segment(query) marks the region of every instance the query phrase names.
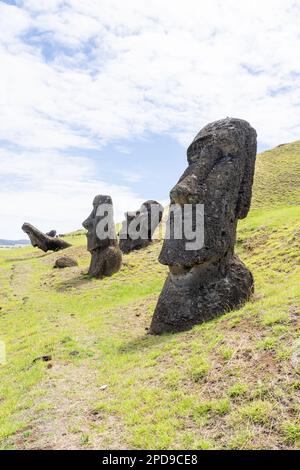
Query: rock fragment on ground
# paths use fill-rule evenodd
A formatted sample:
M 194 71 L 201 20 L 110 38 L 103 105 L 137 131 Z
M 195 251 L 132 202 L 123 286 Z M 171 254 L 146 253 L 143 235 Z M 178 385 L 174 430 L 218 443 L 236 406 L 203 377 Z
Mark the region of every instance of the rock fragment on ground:
M 61 269 L 78 266 L 78 262 L 74 259 L 70 257 L 64 256 L 62 256 L 55 261 L 54 268 L 58 268 Z

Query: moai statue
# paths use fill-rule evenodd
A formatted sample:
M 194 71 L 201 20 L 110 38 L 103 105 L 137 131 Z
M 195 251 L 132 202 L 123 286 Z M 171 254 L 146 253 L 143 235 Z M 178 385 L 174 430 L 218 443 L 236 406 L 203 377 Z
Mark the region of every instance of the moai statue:
M 122 264 L 122 254 L 119 248 L 116 236 L 115 227 L 113 217 L 113 208 L 111 196 L 99 195 L 94 198 L 93 205 L 93 209 L 89 217 L 82 224 L 87 231 L 87 248 L 91 255 L 91 261 L 89 269 L 89 274 L 94 277 L 100 278 L 105 276 L 109 276 L 119 271 Z
M 50 231 L 45 234 L 51 237 L 56 237 L 57 233 L 56 230 L 50 230 Z
M 126 220 L 122 223 L 122 227 L 119 235 L 120 239 L 120 249 L 125 254 L 135 250 L 147 247 L 152 241 L 153 233 L 160 222 L 163 214 L 163 207 L 157 201 L 149 200 L 142 204 L 138 211 L 125 213 Z
M 169 236 L 165 239 L 159 258 L 160 263 L 169 266 L 169 273 L 157 304 L 152 321 L 150 332 L 156 334 L 186 330 L 199 323 L 212 319 L 221 314 L 240 307 L 251 297 L 254 287 L 252 274 L 234 253 L 238 220 L 246 217 L 250 207 L 257 146 L 256 139 L 256 132 L 245 120 L 227 118 L 207 125 L 197 135 L 187 151 L 188 167 L 178 182 L 170 193 L 171 202 L 169 219 L 167 224 Z M 195 249 L 188 249 L 188 241 L 184 235 L 180 238 L 174 237 L 175 225 L 179 224 L 175 209 L 192 207 L 192 214 L 200 204 L 203 209 L 204 217 L 203 236 L 203 244 Z M 192 216 L 192 221 L 185 219 L 183 210 L 182 227 L 190 223 L 193 227 L 197 225 Z
M 50 236 L 40 231 L 29 223 L 23 223 L 22 229 L 28 236 L 30 240 L 33 247 L 37 247 L 41 249 L 41 250 L 45 252 L 50 251 L 58 251 L 69 247 L 72 245 L 67 242 L 56 237 Z

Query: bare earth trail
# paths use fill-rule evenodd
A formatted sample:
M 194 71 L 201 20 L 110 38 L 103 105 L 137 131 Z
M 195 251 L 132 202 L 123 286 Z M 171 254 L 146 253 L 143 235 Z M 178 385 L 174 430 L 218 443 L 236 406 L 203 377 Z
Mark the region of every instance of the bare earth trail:
M 90 449 L 97 449 L 106 448 L 107 442 L 99 430 L 90 443 L 90 427 L 101 426 L 102 417 L 92 409 L 100 388 L 96 386 L 97 380 L 97 372 L 91 368 L 90 360 L 78 366 L 66 363 L 52 365 L 49 377 L 38 386 L 46 391 L 42 397 L 36 399 L 30 413 L 27 431 L 17 434 L 13 440 L 13 448 L 26 449 L 43 449 L 56 450 L 85 448 Z M 118 423 L 116 419 L 112 419 L 109 428 L 112 448 L 120 446 Z M 114 443 L 112 437 L 115 432 L 118 438 Z
M 104 419 L 98 411 L 93 408 L 97 403 L 98 396 L 107 393 L 106 386 L 97 385 L 99 358 L 90 358 L 77 361 L 63 360 L 50 355 L 50 360 L 44 361 L 47 372 L 45 379 L 30 391 L 29 396 L 32 400 L 32 407 L 19 414 L 18 419 L 27 423 L 26 427 L 20 433 L 16 433 L 9 445 L 17 449 L 77 449 L 81 447 L 91 449 L 107 448 L 107 446 L 123 448 L 120 440 L 121 430 L 117 419 L 112 415 L 105 426 L 109 431 L 109 439 L 105 438 L 97 428 L 102 427 Z M 32 276 L 34 268 L 30 263 L 16 257 L 10 267 L 8 301 L 23 306 L 35 295 L 35 289 L 43 290 L 39 294 L 42 299 L 45 280 L 51 282 L 52 274 L 46 275 Z M 91 433 L 90 427 L 98 430 L 91 443 L 90 439 Z M 44 255 L 37 262 L 48 263 L 49 255 Z M 84 327 L 80 324 L 81 339 L 84 343 Z M 75 358 L 80 353 L 75 350 L 68 353 Z M 7 277 L 7 269 L 1 270 L 2 277 Z M 91 334 L 86 341 L 91 342 Z M 50 255 L 50 260 L 57 255 Z M 51 310 L 51 302 L 48 305 Z M 34 361 L 39 360 L 38 356 Z

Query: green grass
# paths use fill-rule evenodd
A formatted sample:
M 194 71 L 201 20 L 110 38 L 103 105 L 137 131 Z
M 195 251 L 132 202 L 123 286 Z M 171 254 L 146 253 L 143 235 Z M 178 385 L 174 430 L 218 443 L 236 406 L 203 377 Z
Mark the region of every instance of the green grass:
M 229 397 L 231 398 L 235 398 L 240 397 L 245 395 L 248 390 L 248 385 L 243 383 L 237 382 L 230 387 L 229 392 Z
M 256 171 L 253 192 L 252 208 L 272 209 L 276 206 L 299 205 L 300 193 L 300 140 L 286 145 L 279 146 L 273 149 L 258 155 L 256 163 Z
M 215 449 L 299 448 L 299 374 L 291 365 L 294 343 L 300 338 L 299 261 L 300 208 L 296 205 L 294 157 L 300 148 L 298 143 L 291 145 L 292 160 L 288 166 L 285 146 L 274 150 L 275 171 L 268 152 L 260 156 L 258 170 L 263 178 L 256 177 L 253 209 L 248 217 L 239 224 L 237 252 L 255 276 L 255 297 L 241 309 L 183 333 L 153 337 L 146 334 L 167 270 L 156 261 L 161 244 L 155 243 L 147 249 L 125 256 L 122 270 L 110 278 L 95 281 L 86 275 L 90 257 L 85 248 L 86 238 L 84 232 L 66 235 L 73 246 L 64 252 L 78 260 L 80 266 L 63 270 L 54 270 L 53 265 L 59 254 L 44 254 L 30 247 L 0 250 L 0 340 L 5 342 L 7 354 L 6 363 L 0 367 L 0 447 L 4 449 L 21 448 L 76 448 Z M 292 174 L 287 187 L 275 188 L 274 178 L 283 183 L 288 180 L 286 171 Z M 51 355 L 51 361 L 35 360 L 45 355 Z
M 242 421 L 249 420 L 251 423 L 256 424 L 267 425 L 272 415 L 272 413 L 275 414 L 274 405 L 273 403 L 266 401 L 256 400 L 240 407 L 237 411 L 237 420 L 241 419 Z
M 285 423 L 283 426 L 283 433 L 286 443 L 294 444 L 299 446 L 300 444 L 300 424 L 289 422 L 290 423 Z

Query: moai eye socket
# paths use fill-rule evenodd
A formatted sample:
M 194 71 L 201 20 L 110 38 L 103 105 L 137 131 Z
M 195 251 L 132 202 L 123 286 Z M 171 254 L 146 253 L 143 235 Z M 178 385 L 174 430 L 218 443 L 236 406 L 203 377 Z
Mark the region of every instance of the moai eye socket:
M 207 145 L 211 139 L 211 134 L 205 134 L 207 135 L 199 136 L 197 135 L 195 139 L 189 147 L 188 146 L 187 153 L 188 163 L 190 164 L 200 160 L 201 159 L 201 155 L 203 155 L 203 150 L 205 150 L 206 143 Z

